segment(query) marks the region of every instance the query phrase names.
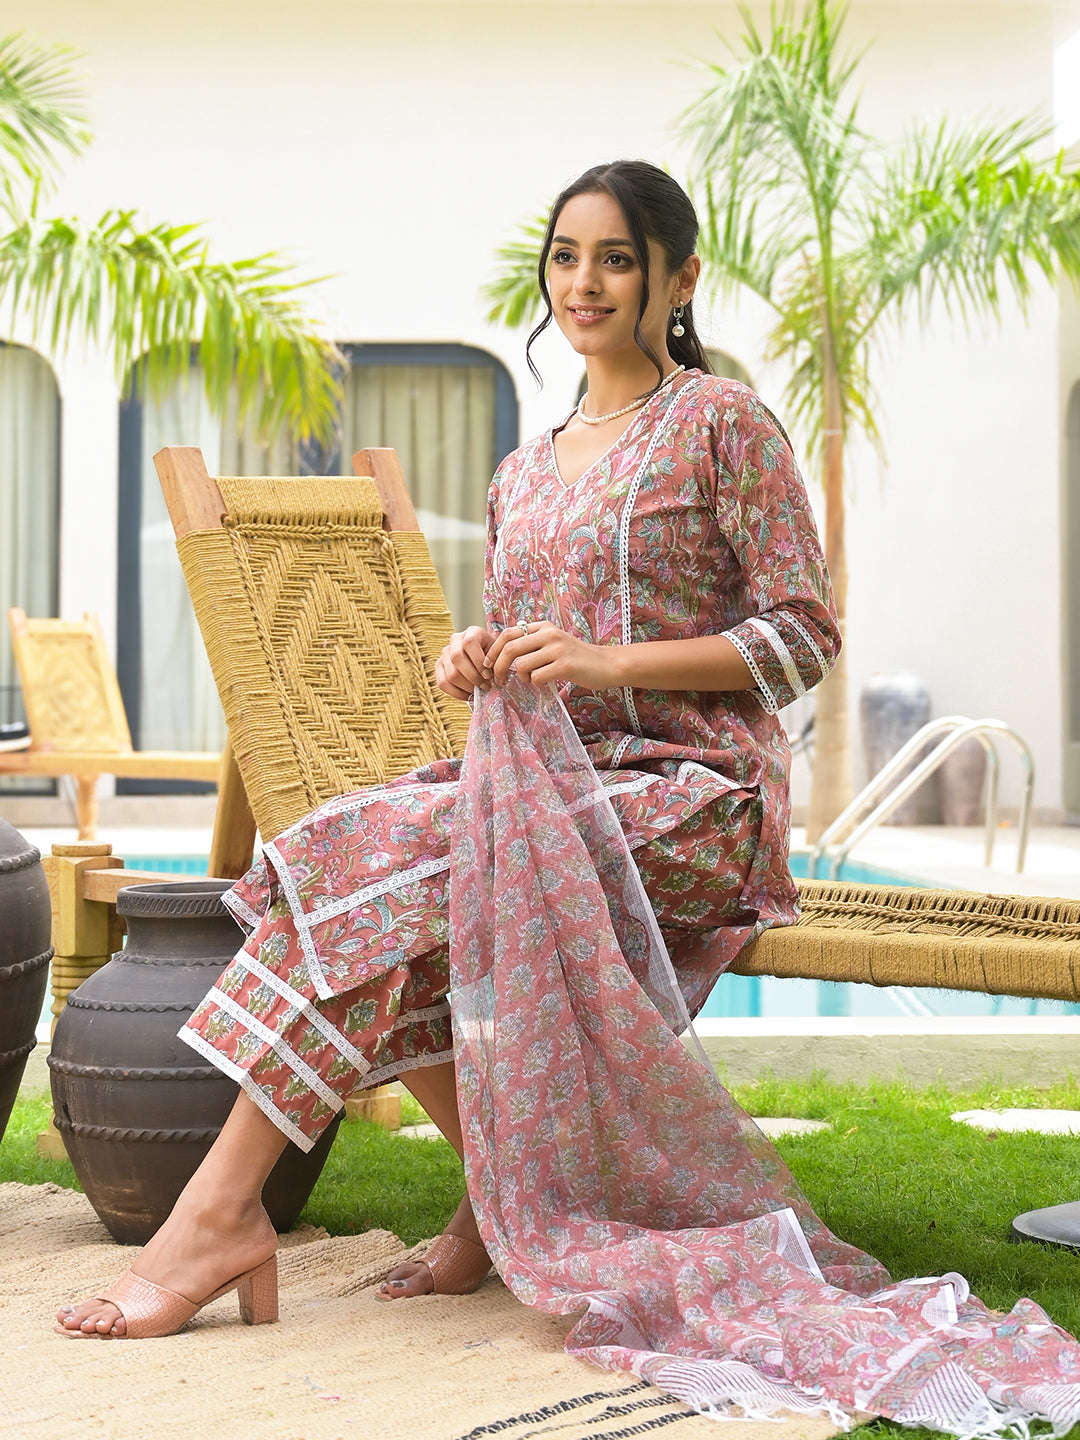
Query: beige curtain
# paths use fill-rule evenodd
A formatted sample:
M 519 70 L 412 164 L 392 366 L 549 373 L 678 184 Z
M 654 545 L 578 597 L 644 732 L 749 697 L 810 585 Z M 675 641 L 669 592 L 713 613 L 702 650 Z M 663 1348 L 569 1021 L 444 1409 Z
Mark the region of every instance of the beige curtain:
M 24 718 L 19 699 L 19 683 L 13 660 L 6 617 L 10 606 L 21 606 L 32 618 L 55 615 L 58 538 L 59 391 L 49 363 L 32 351 L 21 346 L 0 344 L 0 585 L 0 721 Z M 28 788 L 26 780 L 19 780 L 19 788 Z
M 188 378 L 163 396 L 144 399 L 142 421 L 140 557 L 140 671 L 139 746 L 146 749 L 215 750 L 224 743 L 225 723 L 175 549 L 174 534 L 153 463 L 153 455 L 165 445 L 197 445 L 202 449 L 210 474 L 220 473 L 223 425 L 211 413 L 205 397 L 201 371 L 193 370 Z
M 481 600 L 487 489 L 495 467 L 495 375 L 488 366 L 452 366 L 360 365 L 347 377 L 342 436 L 343 467 L 347 469 L 353 451 L 368 446 L 390 446 L 396 449 L 457 629 L 483 620 Z

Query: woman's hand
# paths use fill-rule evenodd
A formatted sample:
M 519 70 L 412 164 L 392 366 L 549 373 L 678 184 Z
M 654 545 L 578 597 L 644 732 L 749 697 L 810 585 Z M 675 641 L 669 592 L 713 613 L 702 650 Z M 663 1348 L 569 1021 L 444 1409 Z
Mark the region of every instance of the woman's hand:
M 545 620 L 506 628 L 487 649 L 483 664 L 486 677 L 500 685 L 505 684 L 512 665 L 522 680 L 537 686 L 556 681 L 568 681 L 583 688 L 597 691 L 619 686 L 617 664 L 621 646 L 596 646 L 580 640 Z
M 470 626 L 464 632 L 454 633 L 436 662 L 435 671 L 436 682 L 442 691 L 456 699 L 471 701 L 475 687 L 487 690 L 491 683 L 490 672 L 484 669 L 485 655 L 497 641 L 495 636 L 479 626 Z

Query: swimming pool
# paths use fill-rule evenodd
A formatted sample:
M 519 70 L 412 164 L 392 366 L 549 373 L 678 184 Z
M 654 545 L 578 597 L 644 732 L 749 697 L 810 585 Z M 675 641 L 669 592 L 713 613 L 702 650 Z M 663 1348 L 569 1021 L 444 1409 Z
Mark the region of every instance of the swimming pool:
M 722 976 L 699 1015 L 703 1018 L 888 1017 L 953 1016 L 960 1017 L 1080 1015 L 1080 1004 L 965 992 L 733 975 Z M 127 868 L 194 876 L 207 875 L 207 856 L 125 856 Z M 846 860 L 839 877 L 857 883 L 915 886 L 924 882 L 913 877 Z M 808 854 L 796 853 L 791 856 L 792 873 L 802 879 L 808 872 Z

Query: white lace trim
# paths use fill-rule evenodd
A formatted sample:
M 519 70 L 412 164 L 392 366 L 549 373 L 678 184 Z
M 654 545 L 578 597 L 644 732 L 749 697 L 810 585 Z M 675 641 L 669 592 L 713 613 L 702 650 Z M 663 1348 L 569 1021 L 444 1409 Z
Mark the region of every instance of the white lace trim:
M 260 922 L 260 918 L 242 898 L 231 890 L 223 893 L 221 897 L 222 902 L 242 925 L 253 930 Z
M 393 1027 L 394 1032 L 415 1024 L 425 1023 L 435 1019 L 443 1018 L 450 1015 L 450 1002 L 445 1000 L 431 1006 L 405 1012 L 398 1018 Z
M 237 959 L 249 972 L 268 985 L 326 1038 L 351 1065 L 364 1075 L 370 1068 L 370 1063 L 327 1018 L 308 1000 L 293 988 L 275 972 L 242 951 Z
M 408 784 L 385 783 L 327 802 L 284 834 L 291 834 L 302 825 L 309 824 L 313 817 L 328 819 L 352 810 L 365 807 L 378 801 L 391 803 L 398 796 L 411 795 L 421 791 L 443 792 L 457 790 L 459 781 L 427 782 L 420 781 Z
M 806 693 L 806 688 L 794 659 L 784 641 L 774 626 L 760 616 L 751 618 L 745 623 L 755 629 L 773 650 L 780 662 L 789 683 L 795 692 L 796 698 L 800 697 Z
M 449 869 L 450 861 L 448 856 L 434 857 L 393 873 L 360 889 L 343 898 L 308 912 L 302 912 L 304 925 L 311 926 L 332 919 L 392 890 L 399 889 L 435 874 Z
M 210 991 L 207 998 L 242 1024 L 254 1035 L 270 1047 L 277 1056 L 327 1104 L 335 1111 L 342 1109 L 343 1101 L 307 1063 L 276 1033 L 215 986 Z
M 818 683 L 826 678 L 831 667 L 827 663 L 822 652 L 805 626 L 792 614 L 785 612 L 785 621 L 792 626 L 803 639 L 813 655 L 820 668 L 820 678 Z
M 272 864 L 285 893 L 305 959 L 305 964 L 314 990 L 320 998 L 329 999 L 333 997 L 333 991 L 326 980 L 318 954 L 311 935 L 295 882 L 288 867 L 273 841 L 264 847 L 264 853 Z
M 734 646 L 747 664 L 758 688 L 760 701 L 767 714 L 776 714 L 781 707 L 764 677 L 750 648 L 736 632 L 728 631 L 723 634 Z
M 633 780 L 604 785 L 604 793 L 609 796 L 619 794 L 636 793 L 657 783 L 661 777 L 649 774 L 644 774 Z M 630 743 L 628 738 L 623 744 Z
M 612 769 L 617 769 L 634 737 L 630 735 L 626 735 L 619 743 L 611 759 L 610 765 Z
M 678 398 L 686 393 L 695 382 L 673 390 L 654 429 L 643 457 L 630 483 L 620 519 L 619 536 L 619 580 L 622 615 L 621 632 L 623 646 L 632 644 L 631 601 L 629 578 L 629 536 L 633 509 L 640 486 L 669 416 Z M 641 736 L 641 728 L 631 687 L 624 687 L 622 692 L 628 719 L 635 734 Z
M 308 1137 L 283 1114 L 247 1071 L 233 1062 L 193 1031 L 183 1028 L 178 1033 L 178 1037 L 236 1082 L 257 1106 L 286 1137 L 306 1153 L 312 1149 L 316 1141 Z
M 451 1048 L 440 1052 L 427 1052 L 422 1055 L 406 1058 L 372 1069 L 365 1078 L 360 1090 L 371 1088 L 416 1068 L 425 1068 L 444 1063 L 453 1063 L 455 1051 Z

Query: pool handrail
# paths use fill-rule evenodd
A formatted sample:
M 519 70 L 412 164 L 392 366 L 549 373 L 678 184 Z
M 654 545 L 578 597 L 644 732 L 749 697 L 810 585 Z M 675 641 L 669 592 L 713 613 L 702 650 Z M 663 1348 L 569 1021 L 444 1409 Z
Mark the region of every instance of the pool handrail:
M 829 856 L 829 879 L 836 880 L 841 865 L 852 849 L 935 771 L 949 754 L 968 738 L 978 738 L 988 757 L 985 843 L 985 866 L 991 866 L 997 826 L 999 758 L 992 736 L 1005 737 L 1019 750 L 1026 780 L 1020 810 L 1016 874 L 1024 872 L 1035 776 L 1034 760 L 1025 741 L 1003 721 L 992 719 L 973 720 L 962 716 L 951 716 L 932 721 L 921 728 L 873 778 L 823 833 L 809 853 L 809 874 L 817 879 L 820 859 Z M 926 750 L 927 744 L 941 733 L 945 735 L 908 773 L 902 773 L 915 755 Z M 861 822 L 857 817 L 884 791 L 884 796 Z

